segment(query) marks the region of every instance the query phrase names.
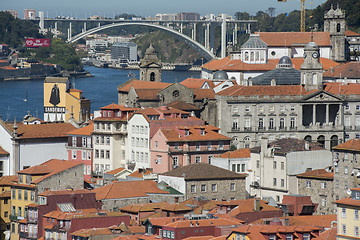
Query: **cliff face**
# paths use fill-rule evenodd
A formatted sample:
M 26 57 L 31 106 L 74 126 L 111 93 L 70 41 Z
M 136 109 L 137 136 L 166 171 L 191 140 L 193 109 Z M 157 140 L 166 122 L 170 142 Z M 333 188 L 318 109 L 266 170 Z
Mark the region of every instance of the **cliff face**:
M 144 55 L 145 51 L 151 43 L 155 49 L 158 53 L 158 56 L 161 62 L 168 63 L 194 63 L 196 60 L 201 61 L 201 55 L 192 48 L 187 45 L 182 41 L 177 39 L 170 35 L 166 33 L 158 31 L 153 32 L 139 35 L 135 38 L 135 41 L 138 45 L 138 53 L 141 59 Z

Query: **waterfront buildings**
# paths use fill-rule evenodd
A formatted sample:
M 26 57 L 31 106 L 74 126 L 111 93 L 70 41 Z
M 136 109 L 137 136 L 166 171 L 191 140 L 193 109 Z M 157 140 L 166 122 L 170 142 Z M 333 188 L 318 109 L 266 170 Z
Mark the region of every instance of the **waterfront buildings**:
M 137 54 L 137 44 L 132 42 L 115 42 L 111 47 L 111 59 L 121 63 L 137 62 L 138 59 Z

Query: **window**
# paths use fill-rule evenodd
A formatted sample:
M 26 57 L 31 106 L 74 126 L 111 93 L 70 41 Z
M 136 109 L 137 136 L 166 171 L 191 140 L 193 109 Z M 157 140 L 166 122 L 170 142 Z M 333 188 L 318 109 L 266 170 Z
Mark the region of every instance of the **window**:
M 95 158 L 99 158 L 99 150 L 95 150 Z
M 109 145 L 110 145 L 110 137 L 108 135 L 106 138 L 106 144 Z
M 259 106 L 259 111 L 262 112 L 264 111 L 264 106 Z
M 102 136 L 100 137 L 101 143 L 102 144 L 104 144 L 104 136 Z
M 87 160 L 91 160 L 91 151 L 87 151 Z
M 81 153 L 82 151 L 82 160 L 86 160 L 86 151 L 82 150 Z
M 194 193 L 196 192 L 196 186 L 195 185 L 191 185 L 190 190 L 193 194 Z
M 104 150 L 100 150 L 100 158 L 104 158 Z
M 259 168 L 260 168 L 260 161 L 258 159 L 256 162 L 256 167 Z
M 28 201 L 28 190 L 24 190 L 24 200 L 27 201 Z
M 275 109 L 274 105 L 270 106 L 269 110 L 273 112 Z
M 219 142 L 219 150 L 223 150 L 224 148 L 224 142 L 220 141 Z
M 235 191 L 235 183 L 230 183 L 230 191 Z
M 18 207 L 18 211 L 17 215 L 20 216 L 22 216 L 22 207 Z
M 284 170 L 284 162 L 281 162 L 281 170 Z
M 270 118 L 269 121 L 269 129 L 274 129 L 274 118 Z
M 35 201 L 35 192 L 31 191 L 31 192 L 30 196 L 31 195 L 30 199 L 31 201 Z
M 311 188 L 311 180 L 306 180 L 306 188 Z
M 22 200 L 22 190 L 20 189 L 18 189 L 18 200 Z
M 285 180 L 283 179 L 281 179 L 281 187 L 285 187 Z
M 106 150 L 106 159 L 110 159 L 110 151 L 108 150 Z
M 245 110 L 246 112 L 250 112 L 250 107 L 249 106 L 245 106 Z
M 310 233 L 303 233 L 303 240 L 310 240 Z
M 99 144 L 99 136 L 96 136 L 95 140 L 95 144 Z
M 269 235 L 269 240 L 276 240 L 276 236 L 274 234 L 270 234 L 272 235 Z
M 196 158 L 195 162 L 197 163 L 201 163 L 201 156 L 196 156 Z
M 72 137 L 72 146 L 75 147 L 76 147 L 76 142 L 77 144 L 76 137 Z
M 245 129 L 246 129 L 250 130 L 251 128 L 251 123 L 250 118 L 245 118 Z
M 264 127 L 263 122 L 263 118 L 259 118 L 259 120 L 258 125 L 259 129 L 263 129 Z
M 277 185 L 277 179 L 275 178 L 273 178 L 273 186 L 276 187 Z
M 206 186 L 207 185 L 203 184 L 201 186 L 201 192 L 206 192 Z
M 341 216 L 342 218 L 346 218 L 346 208 L 341 208 Z
M 198 143 L 196 143 L 196 151 L 200 151 L 200 144 Z
M 344 224 L 342 224 L 342 235 L 346 235 L 346 225 Z
M 321 187 L 322 189 L 326 189 L 326 182 L 321 182 Z
M 216 192 L 217 190 L 217 184 L 212 184 L 211 186 L 211 190 L 212 192 Z
M 359 220 L 359 210 L 354 210 L 354 220 Z
M 344 174 L 348 174 L 348 167 L 346 165 L 344 168 Z
M 276 169 L 277 167 L 277 162 L 275 161 L 273 161 L 273 169 Z
M 241 164 L 241 172 L 245 172 L 245 164 Z
M 211 161 L 213 156 L 208 156 L 208 164 L 211 164 Z
M 174 148 L 175 150 L 179 150 L 179 143 L 175 143 Z
M 321 200 L 321 205 L 323 206 L 327 206 L 327 198 L 326 197 L 322 197 Z
M 76 150 L 72 150 L 72 159 L 76 159 Z
M 280 129 L 284 129 L 285 127 L 285 123 L 284 118 L 280 118 Z
M 232 164 L 232 171 L 235 172 L 236 172 L 236 164 Z
M 291 234 L 286 234 L 286 240 L 292 240 L 293 239 L 293 235 Z
M 355 237 L 359 237 L 359 228 L 360 227 L 356 226 L 354 228 L 354 235 Z
M 179 157 L 175 156 L 173 158 L 173 168 L 179 167 L 178 166 L 178 158 Z
M 295 118 L 291 118 L 290 121 L 290 129 L 295 129 Z

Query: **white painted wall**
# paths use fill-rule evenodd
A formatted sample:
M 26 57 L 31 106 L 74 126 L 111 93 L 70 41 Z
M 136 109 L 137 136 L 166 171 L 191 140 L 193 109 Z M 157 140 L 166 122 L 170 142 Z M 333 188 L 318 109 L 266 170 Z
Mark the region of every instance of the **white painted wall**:
M 318 150 L 316 151 L 310 151 L 292 152 L 288 154 L 287 155 L 287 174 L 290 175 L 294 175 L 298 174 L 303 173 L 305 172 L 307 168 L 312 168 L 312 170 L 319 169 L 323 169 L 327 167 L 332 166 L 332 155 L 331 151 L 327 150 Z
M 20 170 L 22 170 L 24 166 L 28 166 L 32 167 L 33 166 L 38 165 L 51 159 L 63 159 L 67 160 L 68 158 L 66 147 L 66 143 L 31 143 L 29 144 L 20 144 Z
M 13 148 L 12 143 L 11 136 L 0 124 L 0 146 L 6 151 L 10 154 L 9 157 L 9 162 L 6 164 L 4 163 L 4 175 L 13 175 L 16 173 L 12 170 L 14 166 L 13 157 Z M 6 169 L 5 166 L 5 164 L 6 165 Z
M 184 194 L 186 194 L 186 183 L 184 179 L 184 178 L 179 177 L 167 176 L 162 175 L 158 175 L 158 181 L 159 183 L 162 181 L 166 182 L 169 185 L 180 192 Z

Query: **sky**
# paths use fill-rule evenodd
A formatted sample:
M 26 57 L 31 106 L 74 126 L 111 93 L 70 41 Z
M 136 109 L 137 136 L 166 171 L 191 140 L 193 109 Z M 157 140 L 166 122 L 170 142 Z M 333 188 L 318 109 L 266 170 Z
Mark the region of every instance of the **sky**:
M 294 10 L 300 10 L 300 0 L 289 0 L 286 2 L 278 2 L 278 0 L 181 0 L 179 1 L 169 0 L 82 0 L 16 0 L 14 1 L 3 1 L 0 7 L 1 10 L 7 10 L 12 9 L 18 11 L 18 17 L 23 19 L 23 10 L 27 8 L 35 9 L 37 13 L 42 10 L 45 14 L 45 17 L 53 18 L 57 16 L 68 16 L 83 19 L 94 15 L 98 15 L 108 17 L 113 17 L 117 14 L 126 13 L 132 13 L 143 17 L 154 16 L 158 13 L 198 12 L 201 16 L 211 13 L 218 14 L 225 13 L 232 16 L 239 11 L 254 14 L 258 11 L 264 11 L 271 7 L 276 8 L 276 14 L 290 12 Z M 306 9 L 316 8 L 320 4 L 324 3 L 327 0 L 306 0 Z

